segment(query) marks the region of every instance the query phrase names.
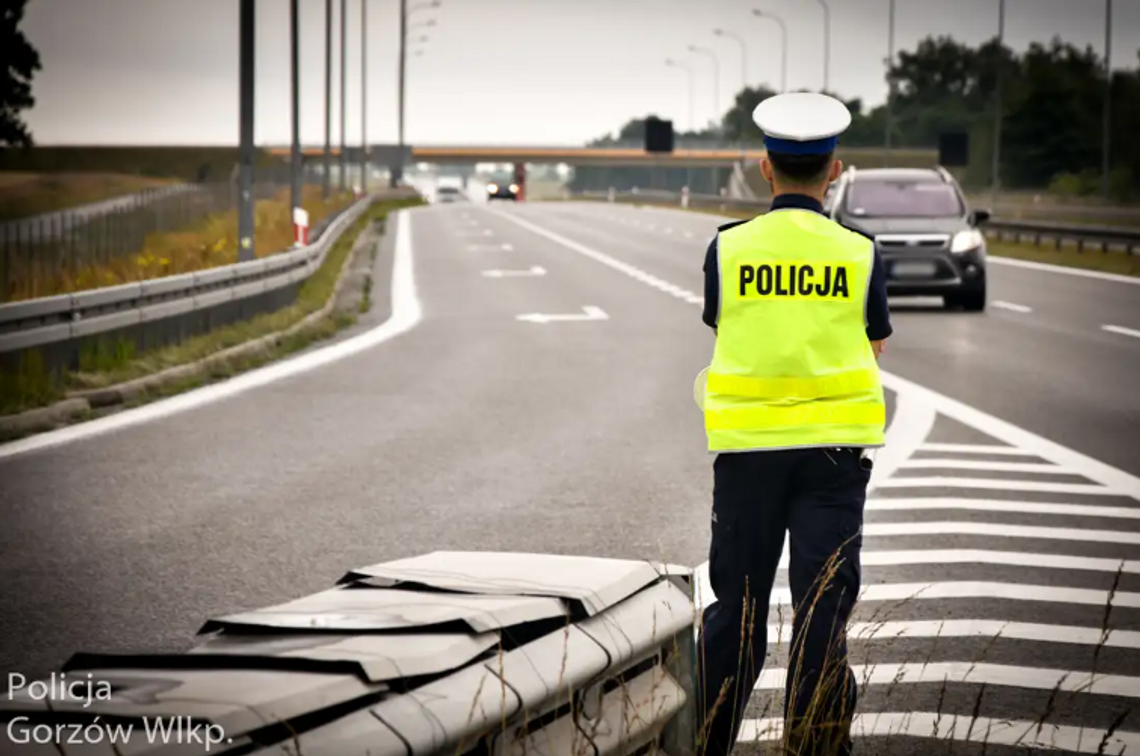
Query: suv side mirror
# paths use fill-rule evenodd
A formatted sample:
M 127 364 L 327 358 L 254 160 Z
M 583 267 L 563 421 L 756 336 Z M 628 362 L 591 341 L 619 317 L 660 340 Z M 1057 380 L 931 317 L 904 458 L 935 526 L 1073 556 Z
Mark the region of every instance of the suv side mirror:
M 971 225 L 980 225 L 991 219 L 993 213 L 988 209 L 976 209 L 971 214 Z

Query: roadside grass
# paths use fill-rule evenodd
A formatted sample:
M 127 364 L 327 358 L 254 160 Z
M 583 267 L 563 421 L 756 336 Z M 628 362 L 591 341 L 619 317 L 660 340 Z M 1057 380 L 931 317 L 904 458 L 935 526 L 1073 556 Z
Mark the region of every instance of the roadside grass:
M 9 302 L 68 293 L 191 272 L 236 263 L 238 258 L 238 212 L 234 209 L 224 213 L 214 214 L 182 230 L 148 235 L 137 254 L 119 257 L 104 263 L 88 263 L 66 264 L 62 243 L 44 243 L 43 253 L 34 255 L 34 259 L 18 258 L 12 262 Z M 258 201 L 255 207 L 254 253 L 260 258 L 286 250 L 292 246 L 294 234 L 289 206 L 289 190 L 283 188 L 274 198 Z M 311 226 L 352 203 L 354 199 L 350 193 L 337 193 L 324 200 L 319 187 L 306 186 L 302 194 L 302 205 L 308 211 Z
M 46 213 L 62 210 L 135 193 L 148 189 L 176 183 L 174 179 L 169 179 L 110 173 L 54 173 L 0 172 L 0 221 L 23 219 Z
M 79 370 L 56 373 L 46 371 L 39 353 L 33 350 L 26 353 L 17 370 L 0 375 L 0 414 L 12 414 L 47 405 L 66 397 L 68 392 L 104 388 L 197 361 L 226 349 L 288 329 L 325 305 L 359 236 L 373 223 L 383 224 L 390 212 L 422 203 L 417 199 L 378 202 L 339 237 L 317 271 L 301 285 L 294 303 L 280 310 L 219 328 L 179 343 L 140 353 L 125 339 L 91 341 L 82 351 Z M 335 310 L 333 315 L 260 351 L 256 356 L 236 358 L 214 368 L 208 380 L 227 377 L 280 358 L 333 335 L 355 321 L 354 315 Z M 142 401 L 183 391 L 206 382 L 198 376 L 148 394 Z

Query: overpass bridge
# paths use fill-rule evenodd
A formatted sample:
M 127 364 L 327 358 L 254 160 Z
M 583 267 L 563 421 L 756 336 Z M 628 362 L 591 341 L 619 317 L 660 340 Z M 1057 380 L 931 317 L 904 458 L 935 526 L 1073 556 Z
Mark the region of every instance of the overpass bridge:
M 368 147 L 372 163 L 383 165 L 426 163 L 449 165 L 471 165 L 480 163 L 549 164 L 563 163 L 574 166 L 706 168 L 731 167 L 742 160 L 746 162 L 759 160 L 765 153 L 764 149 L 737 146 L 679 147 L 671 153 L 649 153 L 639 146 L 586 147 L 582 146 L 479 146 L 463 145 L 407 146 L 401 151 L 397 145 L 377 144 Z M 937 150 L 886 150 L 879 148 L 841 148 L 838 153 L 841 159 L 861 165 L 927 166 L 936 164 Z M 307 158 L 318 158 L 324 154 L 323 146 L 304 146 L 301 153 Z M 358 164 L 363 153 L 359 146 L 345 148 L 346 160 Z M 291 152 L 289 147 L 275 146 L 268 149 L 270 153 L 288 158 Z M 339 148 L 333 147 L 331 153 L 339 158 Z

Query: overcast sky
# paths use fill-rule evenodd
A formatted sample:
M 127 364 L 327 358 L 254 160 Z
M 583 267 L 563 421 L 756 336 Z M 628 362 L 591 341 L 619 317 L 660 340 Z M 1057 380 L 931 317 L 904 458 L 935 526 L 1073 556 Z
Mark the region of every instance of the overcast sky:
M 778 24 L 751 16 L 754 7 L 782 16 L 788 27 L 788 88 L 823 85 L 823 12 L 817 0 L 442 0 L 442 8 L 415 12 L 412 23 L 436 19 L 436 26 L 411 32 L 430 35 L 421 57 L 409 58 L 405 139 L 413 144 L 578 144 L 616 129 L 629 118 L 655 112 L 689 128 L 689 91 L 686 73 L 663 62 L 672 56 L 694 68 L 696 119 L 702 123 L 728 108 L 742 76 L 740 44 L 711 32 L 720 26 L 741 36 L 747 44 L 748 84 L 780 85 L 781 38 Z M 238 0 L 31 0 L 23 28 L 41 54 L 44 67 L 33 82 L 37 105 L 26 117 L 41 144 L 236 144 L 238 129 Z M 361 2 L 368 2 L 367 133 L 371 143 L 396 141 L 398 0 L 348 0 L 347 139 L 358 144 L 361 134 Z M 883 70 L 888 47 L 888 0 L 828 0 L 832 10 L 831 89 L 874 105 L 884 100 Z M 258 0 L 256 142 L 288 145 L 290 138 L 288 0 Z M 1105 0 L 1007 0 L 1006 40 L 1015 50 L 1056 36 L 1103 53 Z M 945 34 L 974 45 L 996 35 L 998 0 L 897 0 L 896 49 L 911 49 L 927 34 Z M 324 138 L 324 0 L 301 0 L 301 141 L 322 145 Z M 1134 69 L 1140 42 L 1140 0 L 1115 0 L 1112 63 Z M 720 62 L 719 101 L 714 109 L 713 61 L 686 50 L 691 43 L 714 50 Z M 334 0 L 334 62 L 339 60 L 339 0 Z M 339 106 L 334 98 L 333 143 L 339 141 Z M 339 75 L 334 68 L 334 92 L 339 92 Z

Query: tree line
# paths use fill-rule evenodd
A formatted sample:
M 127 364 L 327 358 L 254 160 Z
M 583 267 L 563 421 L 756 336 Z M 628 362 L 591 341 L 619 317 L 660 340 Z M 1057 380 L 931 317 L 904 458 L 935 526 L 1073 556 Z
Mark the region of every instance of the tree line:
M 886 76 L 894 90 L 890 133 L 892 147 L 936 149 L 941 132 L 969 133 L 970 165 L 956 172 L 965 186 L 976 189 L 989 186 L 991 180 L 996 109 L 996 86 L 1001 83 L 1000 185 L 1007 190 L 1043 190 L 1074 196 L 1094 195 L 1100 191 L 1106 81 L 1103 58 L 1090 47 L 1082 49 L 1055 37 L 1049 44 L 1035 43 L 1020 55 L 993 40 L 974 48 L 946 36 L 930 36 L 920 42 L 915 50 L 898 53 Z M 1110 193 L 1115 200 L 1140 198 L 1140 145 L 1133 136 L 1140 132 L 1140 52 L 1135 68 L 1112 72 L 1110 93 Z M 731 142 L 759 145 L 763 137 L 750 116 L 759 102 L 777 93 L 765 85 L 739 90 L 732 106 L 717 122 L 698 132 L 677 132 L 677 139 L 688 144 Z M 854 120 L 840 142 L 847 147 L 885 147 L 888 112 L 886 104 L 867 109 L 862 101 L 830 93 L 847 103 Z M 591 141 L 592 147 L 642 140 L 644 119 L 632 119 L 615 134 Z M 629 169 L 624 176 L 612 168 L 605 177 L 611 182 L 640 179 L 643 187 L 656 178 L 646 169 Z M 602 180 L 602 169 L 579 170 L 575 179 L 587 189 Z M 679 178 L 672 169 L 664 181 L 672 189 Z

